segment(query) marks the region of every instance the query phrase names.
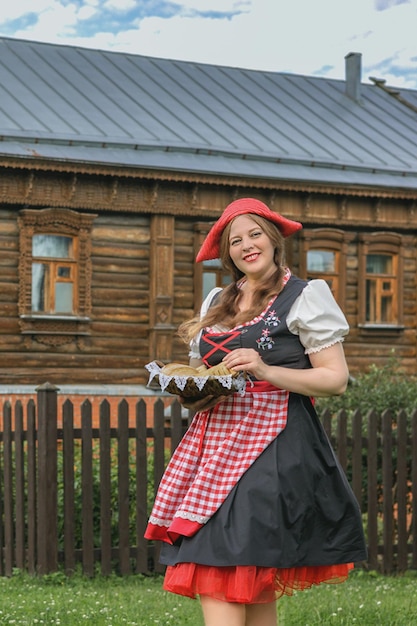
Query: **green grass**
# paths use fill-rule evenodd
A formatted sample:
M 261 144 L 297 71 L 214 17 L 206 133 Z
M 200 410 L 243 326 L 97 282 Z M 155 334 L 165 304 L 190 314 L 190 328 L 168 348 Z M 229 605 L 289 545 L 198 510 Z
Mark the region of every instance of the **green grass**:
M 87 579 L 78 574 L 69 579 L 59 572 L 42 578 L 31 577 L 18 572 L 10 578 L 0 578 L 0 624 L 15 624 L 21 626 L 51 624 L 63 626 L 121 626 L 125 625 L 138 626 L 203 626 L 199 602 L 164 592 L 162 588 L 162 578 L 137 576 Z M 340 585 L 322 585 L 307 591 L 297 593 L 292 597 L 284 597 L 278 602 L 279 625 L 284 626 L 375 626 L 412 626 L 417 623 L 417 572 L 412 572 L 400 577 L 385 577 L 371 573 L 357 571 L 352 573 L 348 581 Z

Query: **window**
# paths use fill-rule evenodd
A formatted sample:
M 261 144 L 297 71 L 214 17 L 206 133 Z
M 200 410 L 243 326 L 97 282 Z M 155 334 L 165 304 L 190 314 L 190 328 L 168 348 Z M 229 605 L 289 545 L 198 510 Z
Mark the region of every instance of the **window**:
M 398 256 L 382 254 L 368 254 L 366 257 L 366 322 L 381 323 L 394 323 L 398 318 L 396 308 L 396 288 L 397 274 L 396 267 L 398 263 Z
M 67 343 L 79 335 L 88 335 L 91 309 L 91 231 L 94 215 L 88 215 L 64 209 L 22 210 L 18 219 L 20 231 L 20 253 L 19 276 L 20 281 L 19 304 L 20 323 L 22 334 L 31 335 L 38 341 L 51 344 Z
M 360 271 L 359 275 L 360 287 L 360 325 L 367 328 L 400 326 L 402 322 L 402 302 L 401 298 L 402 288 L 402 255 L 401 236 L 389 233 L 375 233 L 361 236 L 360 259 Z
M 228 272 L 224 271 L 220 259 L 215 259 L 195 264 L 194 269 L 194 307 L 196 313 L 200 308 L 202 301 L 214 287 L 224 287 L 231 283 L 231 278 Z M 194 255 L 196 256 L 204 240 L 212 225 L 212 223 L 201 222 L 194 225 L 195 235 Z
M 224 287 L 231 283 L 231 276 L 225 273 L 220 261 L 220 259 L 213 260 L 202 262 L 202 298 L 204 299 L 213 288 L 218 287 Z
M 307 250 L 307 278 L 308 280 L 320 278 L 327 282 L 334 295 L 338 294 L 338 284 L 339 272 L 340 256 L 339 252 L 323 249 Z
M 78 279 L 77 272 L 78 268 L 77 259 L 78 238 L 51 234 L 35 234 L 32 238 L 32 312 L 39 313 L 54 314 L 65 313 L 71 315 L 77 313 L 77 289 Z
M 347 250 L 349 242 L 353 239 L 353 234 L 337 229 L 330 229 L 320 228 L 318 229 L 308 229 L 301 231 L 300 235 L 302 243 L 300 263 L 300 277 L 310 280 L 315 279 L 322 279 L 326 281 L 339 305 L 343 308 L 345 303 L 346 267 Z

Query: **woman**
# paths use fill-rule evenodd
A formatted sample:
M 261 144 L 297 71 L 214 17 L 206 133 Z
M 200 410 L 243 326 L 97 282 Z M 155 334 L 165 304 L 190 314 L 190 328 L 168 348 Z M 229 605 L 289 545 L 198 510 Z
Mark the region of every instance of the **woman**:
M 190 597 L 200 596 L 206 626 L 275 626 L 277 597 L 323 582 L 344 582 L 353 563 L 367 559 L 359 508 L 314 410 L 314 397 L 344 393 L 349 375 L 341 343 L 349 327 L 324 280 L 304 281 L 296 277 L 284 265 L 284 238 L 301 229 L 301 224 L 278 215 L 257 199 L 245 198 L 231 203 L 210 231 L 197 257 L 198 262 L 220 257 L 234 279 L 231 285 L 203 302 L 202 316 L 180 326 L 181 335 L 191 343 L 190 364 L 212 366 L 222 362 L 230 369 L 245 372 L 248 378 L 245 394 L 217 398 L 207 397 L 191 406 L 198 411 L 163 476 L 145 537 L 162 540 L 161 562 L 168 565 L 163 588 Z

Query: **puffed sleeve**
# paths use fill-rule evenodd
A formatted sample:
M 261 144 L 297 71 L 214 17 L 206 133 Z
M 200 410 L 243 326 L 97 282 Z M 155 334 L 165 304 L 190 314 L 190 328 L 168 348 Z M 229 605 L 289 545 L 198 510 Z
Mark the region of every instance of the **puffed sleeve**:
M 323 280 L 317 279 L 309 282 L 292 306 L 287 318 L 287 324 L 290 331 L 298 336 L 305 349 L 306 354 L 317 352 L 334 344 L 343 341 L 349 331 L 349 327 L 346 318 L 334 298 L 327 283 Z
M 223 288 L 217 287 L 211 290 L 204 300 L 201 306 L 200 313 L 200 320 L 205 316 L 215 295 L 221 291 Z M 201 334 L 201 330 L 197 336 L 192 339 L 190 343 L 190 350 L 188 354 L 189 358 L 201 359 L 199 345 Z

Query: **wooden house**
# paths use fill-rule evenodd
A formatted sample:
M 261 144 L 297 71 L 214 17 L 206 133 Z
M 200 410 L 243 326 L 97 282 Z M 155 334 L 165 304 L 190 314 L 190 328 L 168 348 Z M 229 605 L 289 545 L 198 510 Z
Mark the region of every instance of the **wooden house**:
M 328 280 L 352 328 L 344 347 L 352 374 L 389 358 L 393 349 L 408 372 L 416 373 L 417 91 L 389 89 L 383 80 L 361 83 L 361 54 L 347 54 L 345 80 L 248 70 L 3 38 L 0 43 L 0 390 L 41 384 L 107 386 L 143 388 L 148 378 L 144 365 L 152 359 L 185 361 L 187 350 L 175 333 L 178 324 L 196 312 L 203 295 L 212 285 L 228 282 L 218 262 L 195 265 L 195 255 L 209 228 L 228 203 L 237 197 L 254 196 L 285 216 L 301 221 L 305 228 L 288 241 L 287 258 L 294 272 L 304 278 L 322 277 Z

